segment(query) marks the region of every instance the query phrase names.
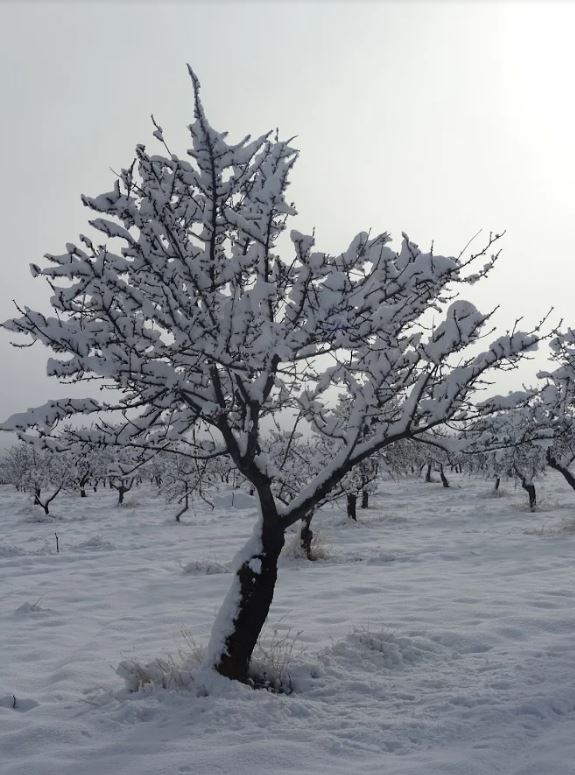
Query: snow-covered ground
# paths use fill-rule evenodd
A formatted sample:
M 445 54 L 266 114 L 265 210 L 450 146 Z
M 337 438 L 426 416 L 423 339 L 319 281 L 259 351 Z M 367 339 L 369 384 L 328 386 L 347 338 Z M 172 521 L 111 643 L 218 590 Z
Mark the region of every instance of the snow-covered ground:
M 37 521 L 27 498 L 4 486 L 0 492 L 0 771 L 2 775 L 288 775 L 351 774 L 422 775 L 568 775 L 575 772 L 575 494 L 551 474 L 539 485 L 540 510 L 529 513 L 524 492 L 506 484 L 500 497 L 491 496 L 488 483 L 455 476 L 450 489 L 414 480 L 382 483 L 369 510 L 361 512 L 359 524 L 349 523 L 339 506 L 318 516 L 316 521 L 327 556 L 319 562 L 284 557 L 267 637 L 294 648 L 288 670 L 294 691 L 289 696 L 257 691 L 220 679 L 207 695 L 196 686 L 169 690 L 153 688 L 130 694 L 115 669 L 121 662 L 146 661 L 193 652 L 190 640 L 203 645 L 231 579 L 228 563 L 250 533 L 255 516 L 247 495 L 232 507 L 226 492 L 217 497 L 214 511 L 198 506 L 182 526 L 171 522 L 172 511 L 146 487 L 129 496 L 126 508 L 114 506 L 114 493 L 103 491 L 82 500 L 68 495 L 53 502 L 54 521 Z

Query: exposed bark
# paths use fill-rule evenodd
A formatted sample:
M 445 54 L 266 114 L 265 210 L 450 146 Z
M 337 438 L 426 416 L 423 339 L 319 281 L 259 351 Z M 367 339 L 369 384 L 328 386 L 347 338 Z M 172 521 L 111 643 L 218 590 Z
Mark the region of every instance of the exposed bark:
M 189 508 L 189 483 L 186 481 L 184 485 L 185 488 L 183 497 L 180 502 L 182 503 L 182 507 L 175 516 L 176 523 L 180 523 L 181 517 Z
M 50 504 L 56 497 L 62 489 L 63 485 L 60 485 L 53 493 L 52 495 L 47 498 L 43 501 L 41 499 L 41 489 L 38 487 L 35 488 L 34 495 L 34 504 L 42 507 L 44 511 L 45 515 L 49 515 L 49 508 Z
M 300 539 L 300 544 L 307 559 L 311 561 L 315 561 L 311 546 L 314 534 L 310 527 L 313 514 L 312 510 L 307 516 L 302 518 L 301 522 Z
M 115 489 L 118 493 L 118 498 L 117 505 L 120 506 L 124 504 L 124 498 L 125 494 L 131 490 L 135 482 L 135 479 L 131 479 L 125 480 L 120 479 L 116 480 L 110 479 L 109 481 L 109 485 L 111 489 Z
M 440 467 L 440 476 L 442 484 L 444 488 L 449 488 L 449 482 L 445 474 L 443 464 L 441 464 Z
M 501 481 L 500 477 L 496 477 L 495 481 L 494 490 L 496 493 L 499 489 L 500 485 L 500 481 Z
M 559 463 L 548 449 L 546 455 L 548 464 L 554 469 L 561 473 L 571 488 L 575 489 L 575 476 L 571 473 L 567 467 Z
M 357 515 L 356 511 L 357 501 L 357 495 L 353 493 L 347 493 L 346 499 L 347 501 L 347 517 L 354 521 L 357 521 Z
M 41 491 L 39 488 L 35 488 L 34 495 L 34 504 L 42 507 L 46 515 L 49 515 L 49 503 L 40 501 L 40 497 Z
M 533 511 L 536 507 L 536 492 L 535 485 L 521 473 L 519 469 L 515 465 L 514 468 L 515 473 L 519 479 L 522 487 L 528 494 L 530 511 Z
M 426 483 L 430 483 L 432 481 L 431 474 L 432 469 L 432 465 L 430 462 L 427 466 L 425 481 Z
M 528 493 L 529 502 L 529 506 L 532 511 L 536 508 L 536 491 L 535 487 L 533 483 L 529 483 L 523 478 L 521 478 L 521 485 L 524 490 Z
M 272 503 L 273 513 L 265 512 L 262 505 L 263 522 L 261 538 L 262 547 L 261 552 L 244 560 L 237 573 L 240 590 L 240 596 L 231 634 L 227 636 L 223 651 L 214 667 L 222 675 L 232 679 L 247 683 L 249 678 L 249 665 L 254 648 L 266 620 L 273 597 L 277 576 L 277 562 L 284 543 L 284 532 Z
M 90 472 L 84 472 L 78 481 L 78 485 L 80 492 L 80 497 L 84 498 L 87 497 L 86 488 L 89 482 L 90 478 Z
M 362 493 L 361 508 L 366 510 L 369 506 L 369 492 L 365 489 Z

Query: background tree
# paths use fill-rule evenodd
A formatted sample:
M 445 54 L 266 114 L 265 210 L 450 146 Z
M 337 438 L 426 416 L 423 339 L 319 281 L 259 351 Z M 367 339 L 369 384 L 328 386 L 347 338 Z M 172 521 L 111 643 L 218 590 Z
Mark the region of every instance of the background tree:
M 73 486 L 73 477 L 71 461 L 67 455 L 55 452 L 49 449 L 41 449 L 29 444 L 22 443 L 15 457 L 19 462 L 21 466 L 17 472 L 20 490 L 28 492 L 32 495 L 34 505 L 40 506 L 47 517 L 50 513 L 50 505 L 62 491 Z
M 498 490 L 501 478 L 506 477 L 517 480 L 528 495 L 530 509 L 535 510 L 537 502 L 535 481 L 544 472 L 546 465 L 546 454 L 552 440 L 546 416 L 542 406 L 533 391 L 533 402 L 490 415 L 482 419 L 466 432 L 464 446 L 471 468 L 495 479 L 495 489 Z
M 0 459 L 0 474 L 2 483 L 13 485 L 17 491 L 23 491 L 24 487 L 24 483 L 30 464 L 31 450 L 30 446 L 21 441 L 13 445 L 4 453 Z
M 165 452 L 158 455 L 163 464 L 162 480 L 159 490 L 169 502 L 176 503 L 179 507 L 175 515 L 175 521 L 179 523 L 183 515 L 189 510 L 191 499 L 196 496 L 212 507 L 208 493 L 210 486 L 219 479 L 219 471 L 215 470 L 213 462 L 207 455 L 205 460 L 191 459 L 187 456 L 171 452 Z
M 552 441 L 546 452 L 546 459 L 549 466 L 560 473 L 571 487 L 575 490 L 575 476 L 570 469 L 575 459 L 575 332 L 571 329 L 557 334 L 550 343 L 552 360 L 556 367 L 554 370 L 540 372 L 539 376 L 547 381 L 540 394 L 540 403 L 545 415 Z

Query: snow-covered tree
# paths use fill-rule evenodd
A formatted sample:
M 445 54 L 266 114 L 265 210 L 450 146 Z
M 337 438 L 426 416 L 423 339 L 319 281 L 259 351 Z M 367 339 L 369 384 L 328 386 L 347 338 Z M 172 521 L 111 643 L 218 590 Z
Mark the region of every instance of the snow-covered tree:
M 117 506 L 123 506 L 125 495 L 131 490 L 138 481 L 142 473 L 142 469 L 146 464 L 150 457 L 145 450 L 136 450 L 128 446 L 123 447 L 117 445 L 111 449 L 111 453 L 107 457 L 106 477 L 110 488 L 115 490 L 118 495 Z
M 4 459 L 6 473 L 10 480 L 19 490 L 30 493 L 33 499 L 33 504 L 41 507 L 46 515 L 50 515 L 50 505 L 63 490 L 73 487 L 73 469 L 70 458 L 66 455 L 56 453 L 48 449 L 40 449 L 30 444 L 20 442 L 9 451 Z
M 536 490 L 535 481 L 544 472 L 546 465 L 546 454 L 552 439 L 549 432 L 545 413 L 541 404 L 533 393 L 533 402 L 491 415 L 478 421 L 473 427 L 467 430 L 465 447 L 470 469 L 495 479 L 495 490 L 498 490 L 501 478 L 508 477 L 519 482 L 528 495 L 530 509 L 534 510 L 536 506 Z
M 24 490 L 24 483 L 30 464 L 31 450 L 30 446 L 22 442 L 13 445 L 4 453 L 0 459 L 0 478 L 3 484 L 11 484 L 19 491 Z
M 216 445 L 210 456 L 227 456 L 254 488 L 260 513 L 252 538 L 238 555 L 233 585 L 216 620 L 208 648 L 208 661 L 223 675 L 246 681 L 252 652 L 268 613 L 277 577 L 277 563 L 287 528 L 312 511 L 354 467 L 401 439 L 414 438 L 445 422 L 466 420 L 476 411 L 472 404 L 474 390 L 488 370 L 515 363 L 522 353 L 536 346 L 539 333 L 513 331 L 494 340 L 485 350 L 468 354 L 465 348 L 483 335 L 490 315 L 481 313 L 469 302 L 455 298 L 458 288 L 485 276 L 496 256 L 487 257 L 496 236 L 478 254 L 453 258 L 422 251 L 406 236 L 396 252 L 387 233 L 360 232 L 342 252 L 332 255 L 316 249 L 314 237 L 291 230 L 291 245 L 279 241 L 295 208 L 286 198 L 289 175 L 298 155 L 291 145 L 270 134 L 233 143 L 209 124 L 199 97 L 199 83 L 192 73 L 196 104 L 189 161 L 176 156 L 168 147 L 158 124 L 153 134 L 165 148 L 159 155 L 138 144 L 134 161 L 120 173 L 111 191 L 95 197 L 83 197 L 84 204 L 99 215 L 89 222 L 108 240 L 100 245 L 84 235 L 62 255 L 49 255 L 47 266 L 32 265 L 32 273 L 49 281 L 54 315 L 48 316 L 24 306 L 5 327 L 49 346 L 57 356 L 48 361 L 48 374 L 75 382 L 96 378 L 120 391 L 120 400 L 105 403 L 90 399 L 55 400 L 4 423 L 6 430 L 33 427 L 47 435 L 68 415 L 123 411 L 125 420 L 114 443 L 157 449 L 176 448 L 193 459 L 205 457 L 198 435 L 209 431 Z M 280 424 L 301 417 L 320 435 L 334 441 L 320 470 L 312 469 L 299 491 L 279 501 L 276 471 L 262 447 L 262 425 L 272 417 Z M 334 409 L 333 394 L 346 395 L 351 409 L 343 420 Z M 430 310 L 439 323 L 429 331 Z
M 575 460 L 575 331 L 569 329 L 556 335 L 550 343 L 552 360 L 556 367 L 554 370 L 541 372 L 539 376 L 546 379 L 546 386 L 541 390 L 540 399 L 542 410 L 546 412 L 547 424 L 552 441 L 547 448 L 546 457 L 548 465 L 559 472 L 570 486 L 575 490 L 575 474 L 570 470 Z
M 175 521 L 180 522 L 182 516 L 189 510 L 191 499 L 195 496 L 209 503 L 207 492 L 212 484 L 219 479 L 220 471 L 215 468 L 213 460 L 206 455 L 205 459 L 190 458 L 186 456 L 171 452 L 164 452 L 159 456 L 163 463 L 163 471 L 159 491 L 169 502 L 174 503 L 178 506 L 175 516 Z
M 372 456 L 362 461 L 357 465 L 346 475 L 342 481 L 342 487 L 345 492 L 347 516 L 353 521 L 357 521 L 357 500 L 361 495 L 361 508 L 367 508 L 369 501 L 369 495 L 373 490 L 379 471 L 379 455 L 375 454 Z

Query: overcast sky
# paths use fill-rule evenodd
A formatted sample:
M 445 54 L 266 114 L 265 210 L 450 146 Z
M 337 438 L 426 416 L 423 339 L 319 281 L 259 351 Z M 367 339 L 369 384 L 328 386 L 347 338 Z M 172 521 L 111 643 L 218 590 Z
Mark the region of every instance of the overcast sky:
M 575 224 L 575 101 L 573 97 L 575 4 L 546 2 L 381 2 L 300 2 L 60 3 L 0 2 L 0 72 L 2 175 L 0 212 L 2 225 L 0 319 L 13 315 L 12 301 L 46 309 L 49 289 L 29 275 L 28 264 L 48 252 L 64 252 L 64 243 L 89 230 L 79 193 L 98 194 L 111 188 L 114 170 L 131 163 L 135 143 L 154 144 L 149 114 L 153 112 L 172 148 L 183 155 L 189 143 L 185 126 L 192 120 L 192 93 L 184 63 L 191 63 L 201 80 L 204 105 L 212 124 L 235 138 L 278 127 L 282 137 L 296 136 L 301 155 L 293 174 L 291 193 L 300 213 L 291 226 L 305 232 L 315 227 L 319 249 L 341 251 L 357 231 L 370 228 L 400 237 L 402 230 L 426 249 L 434 240 L 436 253 L 457 253 L 478 229 L 506 232 L 501 260 L 491 276 L 474 289 L 470 297 L 483 311 L 500 304 L 497 321 L 503 329 L 521 315 L 532 325 L 553 305 L 566 322 L 574 326 L 575 255 L 571 233 Z M 70 392 L 45 376 L 46 349 L 13 350 L 8 334 L 0 331 L 1 418 Z M 74 394 L 88 394 L 88 385 Z

